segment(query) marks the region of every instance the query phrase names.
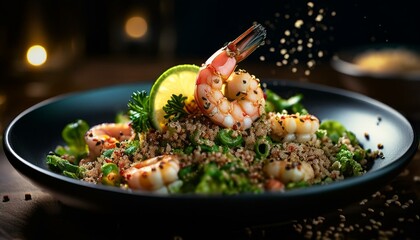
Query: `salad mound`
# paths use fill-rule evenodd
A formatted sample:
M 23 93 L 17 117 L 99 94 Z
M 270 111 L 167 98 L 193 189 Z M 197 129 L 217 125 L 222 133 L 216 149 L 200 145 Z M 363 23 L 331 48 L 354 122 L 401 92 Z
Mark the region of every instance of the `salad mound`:
M 319 119 L 310 113 L 310 109 L 306 109 L 302 102 L 304 95 L 297 93 L 289 98 L 284 98 L 264 86 L 264 112 L 246 129 L 225 127 L 213 121 L 198 106 L 192 89 L 180 88 L 178 82 L 174 78 L 187 82 L 194 82 L 199 68 L 194 65 L 179 67 L 175 66 L 161 75 L 158 81 L 152 87 L 149 95 L 145 89 L 133 92 L 126 108 L 116 114 L 114 121 L 92 126 L 83 119 L 77 119 L 63 127 L 62 135 L 64 143 L 58 146 L 46 156 L 46 161 L 51 170 L 69 177 L 83 181 L 131 190 L 147 191 L 170 194 L 194 193 L 199 194 L 226 194 L 280 192 L 329 183 L 364 174 L 378 156 L 378 152 L 363 148 L 354 134 L 339 122 L 332 119 Z M 168 99 L 163 104 L 156 99 Z M 162 113 L 156 118 L 158 111 Z

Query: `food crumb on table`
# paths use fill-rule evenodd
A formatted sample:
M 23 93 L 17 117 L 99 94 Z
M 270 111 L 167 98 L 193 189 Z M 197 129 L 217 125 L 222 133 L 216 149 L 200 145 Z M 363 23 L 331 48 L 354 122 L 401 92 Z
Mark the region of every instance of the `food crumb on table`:
M 4 195 L 3 198 L 4 199 L 1 201 L 6 202 L 10 201 L 10 199 L 8 195 Z
M 32 199 L 32 198 L 31 194 L 27 193 L 25 195 L 25 200 L 27 201 Z

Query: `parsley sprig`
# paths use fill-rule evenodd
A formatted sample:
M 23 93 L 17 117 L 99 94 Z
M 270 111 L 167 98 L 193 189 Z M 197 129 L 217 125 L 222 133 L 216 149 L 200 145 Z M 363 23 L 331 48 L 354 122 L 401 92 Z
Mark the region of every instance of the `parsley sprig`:
M 149 97 L 146 91 L 142 90 L 144 91 L 137 91 L 132 93 L 131 98 L 128 103 L 129 112 L 128 110 L 130 121 L 131 119 L 133 129 L 137 132 L 142 132 L 146 131 L 151 128 L 151 124 L 149 118 Z
M 169 99 L 167 103 L 163 108 L 166 114 L 164 116 L 165 119 L 176 121 L 188 115 L 188 113 L 185 109 L 185 101 L 187 97 L 180 94 L 178 95 L 172 94 L 171 99 Z

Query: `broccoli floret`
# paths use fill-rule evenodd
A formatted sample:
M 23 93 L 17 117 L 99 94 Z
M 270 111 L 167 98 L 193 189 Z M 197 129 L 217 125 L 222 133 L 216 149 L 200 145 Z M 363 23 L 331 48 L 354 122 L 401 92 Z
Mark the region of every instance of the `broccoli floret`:
M 244 192 L 258 192 L 262 190 L 252 184 L 244 173 L 241 168 L 236 169 L 235 167 L 231 165 L 225 168 L 220 168 L 214 163 L 209 163 L 204 166 L 202 174 L 195 190 L 196 193 L 200 193 L 211 194 L 217 193 L 229 195 Z
M 362 175 L 364 170 L 363 169 L 361 165 L 352 157 L 354 157 L 354 153 L 347 149 L 346 145 L 342 145 L 339 151 L 336 156 L 336 161 L 339 162 L 339 169 L 341 173 L 345 176 L 357 176 Z
M 221 194 L 230 195 L 245 192 L 261 192 L 262 190 L 250 182 L 247 176 L 247 172 L 236 163 L 232 162 L 228 163 L 221 167 L 219 167 L 216 163 L 212 162 L 202 165 L 190 165 L 180 170 L 178 175 L 180 180 L 182 181 L 182 186 L 176 191 L 181 192 L 190 192 L 206 194 Z

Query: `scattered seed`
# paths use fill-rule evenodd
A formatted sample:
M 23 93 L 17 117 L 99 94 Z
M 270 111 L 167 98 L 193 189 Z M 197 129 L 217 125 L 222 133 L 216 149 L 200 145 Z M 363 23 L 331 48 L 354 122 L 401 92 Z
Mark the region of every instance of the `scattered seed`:
M 4 195 L 3 198 L 4 199 L 1 201 L 6 202 L 10 201 L 10 199 L 8 195 Z
M 32 199 L 31 194 L 27 193 L 25 195 L 25 200 L 27 201 Z

